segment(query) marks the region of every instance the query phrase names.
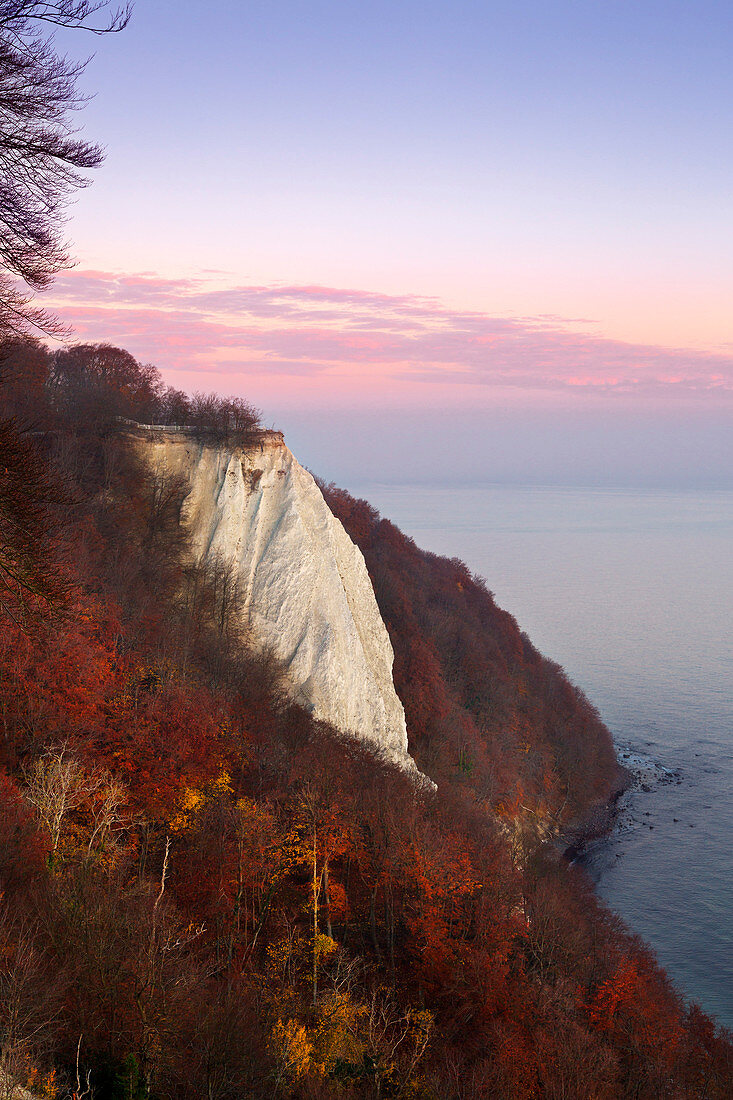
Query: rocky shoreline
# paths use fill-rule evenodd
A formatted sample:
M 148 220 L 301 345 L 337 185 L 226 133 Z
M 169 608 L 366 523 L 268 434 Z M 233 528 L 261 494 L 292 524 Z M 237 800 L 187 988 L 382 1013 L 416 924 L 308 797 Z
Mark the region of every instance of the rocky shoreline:
M 634 777 L 631 771 L 620 768 L 619 784 L 607 800 L 597 803 L 584 818 L 569 824 L 561 833 L 558 840 L 562 856 L 567 862 L 572 863 L 584 852 L 589 844 L 608 835 L 613 827 L 617 816 L 619 801 L 623 795 L 634 786 Z
M 619 762 L 618 782 L 608 800 L 597 804 L 582 820 L 570 824 L 560 835 L 559 842 L 563 858 L 571 863 L 583 855 L 590 844 L 607 837 L 616 824 L 621 805 L 622 795 L 636 791 L 651 792 L 656 786 L 680 783 L 682 779 L 679 769 L 670 770 L 652 758 L 628 745 L 619 745 L 617 751 Z

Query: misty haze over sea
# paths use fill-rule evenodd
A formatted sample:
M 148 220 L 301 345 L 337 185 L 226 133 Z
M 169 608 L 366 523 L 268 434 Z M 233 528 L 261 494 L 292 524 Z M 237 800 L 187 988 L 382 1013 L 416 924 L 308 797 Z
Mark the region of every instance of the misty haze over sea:
M 626 795 L 616 833 L 589 853 L 585 863 L 602 897 L 651 945 L 682 993 L 698 1001 L 728 1027 L 733 1026 L 733 650 L 730 642 L 733 604 L 733 491 L 679 491 L 501 486 L 450 488 L 353 482 L 346 487 L 369 501 L 425 549 L 460 558 L 486 579 L 500 606 L 511 612 L 541 651 L 561 664 L 599 709 L 621 750 L 632 750 L 680 776 Z
M 404 410 L 386 408 L 304 409 L 300 406 L 265 409 L 265 419 L 284 431 L 287 443 L 300 460 L 326 481 L 355 486 L 373 484 L 439 486 L 534 485 L 668 489 L 733 489 L 730 410 L 723 402 L 717 410 L 669 402 L 664 408 L 620 398 L 608 407 L 584 400 L 571 405 L 549 396 L 545 403 L 523 406 L 515 402 L 490 408 L 482 407 L 480 394 L 476 395 L 476 408 L 433 407 Z

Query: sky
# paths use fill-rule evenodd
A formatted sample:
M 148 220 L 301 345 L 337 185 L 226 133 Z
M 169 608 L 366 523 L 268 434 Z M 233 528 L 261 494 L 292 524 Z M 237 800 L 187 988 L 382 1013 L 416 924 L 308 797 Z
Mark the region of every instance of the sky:
M 74 204 L 68 228 L 76 263 L 46 296 L 82 340 L 108 340 L 159 366 L 168 382 L 190 391 L 211 389 L 248 396 L 286 435 L 303 462 L 333 480 L 472 480 L 550 483 L 733 487 L 729 438 L 733 408 L 733 65 L 733 8 L 729 3 L 574 0 L 312 3 L 138 0 L 129 27 L 119 35 L 92 40 L 76 33 L 59 41 L 73 55 L 96 48 L 81 83 L 92 98 L 78 119 L 86 134 L 107 146 L 106 162 Z

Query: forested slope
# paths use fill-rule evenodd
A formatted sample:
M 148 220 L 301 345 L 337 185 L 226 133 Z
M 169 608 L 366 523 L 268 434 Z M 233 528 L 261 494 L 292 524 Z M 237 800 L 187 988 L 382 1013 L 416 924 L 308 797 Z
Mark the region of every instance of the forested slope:
M 609 732 L 588 700 L 567 680 L 561 668 L 541 656 L 508 613 L 498 608 L 481 578 L 473 577 L 464 563 L 425 552 L 368 504 L 333 486 L 322 486 L 328 503 L 365 555 L 382 615 L 388 627 L 396 656 L 394 672 L 397 689 L 405 704 L 412 747 L 420 766 L 440 782 L 470 787 L 473 797 L 486 802 L 497 813 L 557 827 L 612 796 L 622 781 Z
M 562 864 L 526 820 L 564 820 L 608 793 L 614 766 L 610 746 L 593 710 L 532 648 L 462 565 L 427 556 L 364 505 L 330 490 L 329 499 L 365 552 L 380 606 L 397 652 L 395 673 L 417 759 L 440 783 L 435 796 L 287 701 L 275 665 L 248 651 L 235 618 L 223 610 L 221 577 L 186 562 L 178 520 L 182 486 L 151 476 L 127 448 L 114 417 L 195 422 L 207 433 L 255 432 L 257 419 L 240 404 L 184 396 L 164 389 L 156 372 L 114 349 L 85 348 L 64 359 L 33 343 L 15 341 L 3 349 L 0 485 L 0 723 L 0 1083 L 20 1082 L 43 1096 L 95 1096 L 98 1100 L 399 1097 L 425 1100 L 499 1098 L 730 1097 L 733 1087 L 731 1044 L 703 1013 L 682 1003 L 645 947 L 597 902 L 581 873 Z

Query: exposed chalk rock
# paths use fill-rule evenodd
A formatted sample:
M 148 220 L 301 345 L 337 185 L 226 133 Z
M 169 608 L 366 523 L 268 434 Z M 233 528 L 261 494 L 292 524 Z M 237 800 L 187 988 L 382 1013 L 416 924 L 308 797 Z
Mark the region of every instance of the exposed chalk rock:
M 148 462 L 159 472 L 184 478 L 188 489 L 181 514 L 196 560 L 217 561 L 232 568 L 238 580 L 245 622 L 255 645 L 268 648 L 284 666 L 294 697 L 319 718 L 364 741 L 394 762 L 412 770 L 416 767 L 407 752 L 406 718 L 392 681 L 393 649 L 375 599 L 363 556 L 330 511 L 312 475 L 297 462 L 278 432 L 263 432 L 259 441 L 245 446 L 213 445 L 186 431 L 147 429 L 139 437 Z

